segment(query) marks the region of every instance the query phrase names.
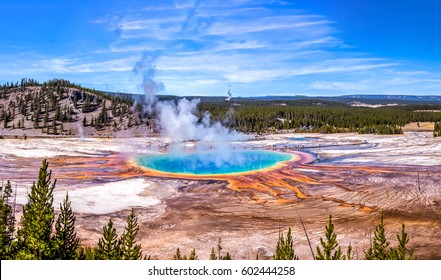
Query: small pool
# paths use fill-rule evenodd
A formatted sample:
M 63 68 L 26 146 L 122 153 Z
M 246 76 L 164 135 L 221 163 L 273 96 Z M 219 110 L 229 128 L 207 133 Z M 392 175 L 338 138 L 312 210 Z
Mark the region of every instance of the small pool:
M 240 151 L 234 150 L 235 151 L 190 153 L 186 154 L 168 154 L 141 156 L 137 158 L 137 163 L 142 166 L 155 170 L 165 172 L 197 175 L 222 174 L 231 174 L 259 170 L 271 167 L 281 162 L 291 160 L 293 155 L 285 153 L 262 150 L 244 150 Z
M 314 138 L 306 137 L 295 137 L 291 138 L 287 138 L 290 140 L 295 141 L 306 141 L 311 140 Z

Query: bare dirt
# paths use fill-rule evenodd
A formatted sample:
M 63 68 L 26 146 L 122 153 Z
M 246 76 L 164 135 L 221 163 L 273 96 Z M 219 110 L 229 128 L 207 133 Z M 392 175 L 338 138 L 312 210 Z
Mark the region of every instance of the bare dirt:
M 432 131 L 433 133 L 434 127 L 434 123 L 432 122 L 413 122 L 415 123 L 410 123 L 406 125 L 402 128 L 403 130 L 403 132 L 416 131 Z

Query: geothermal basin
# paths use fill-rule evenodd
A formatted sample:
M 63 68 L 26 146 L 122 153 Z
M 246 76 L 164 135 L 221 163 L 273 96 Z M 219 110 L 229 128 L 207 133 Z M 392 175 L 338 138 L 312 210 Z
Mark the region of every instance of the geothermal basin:
M 224 255 L 227 251 L 236 259 L 252 259 L 258 254 L 260 259 L 272 259 L 280 232 L 285 233 L 291 226 L 296 254 L 302 259 L 312 259 L 304 229 L 298 217 L 302 217 L 306 231 L 313 246 L 319 245 L 328 217 L 332 213 L 339 244 L 344 250 L 352 243 L 356 259 L 362 259 L 380 215 L 384 213 L 387 236 L 393 246 L 397 245 L 396 236 L 403 221 L 410 238 L 409 247 L 414 248 L 419 259 L 441 259 L 441 139 L 432 137 L 430 133 L 411 133 L 391 136 L 344 134 L 279 134 L 262 136 L 253 140 L 233 142 L 231 151 L 220 152 L 205 145 L 201 147 L 192 142 L 180 143 L 182 149 L 178 152 L 163 138 L 98 139 L 94 138 L 83 141 L 76 139 L 2 139 L 0 147 L 0 180 L 11 180 L 16 196 L 16 217 L 18 222 L 32 184 L 37 178 L 42 159 L 46 158 L 52 171 L 52 180 L 57 179 L 54 195 L 54 208 L 58 213 L 60 203 L 68 190 L 76 218 L 76 229 L 83 245 L 94 246 L 102 235 L 102 229 L 111 217 L 119 235 L 126 225 L 126 218 L 132 208 L 136 210 L 140 227 L 138 238 L 144 253 L 154 259 L 171 259 L 177 248 L 187 255 L 194 247 L 200 259 L 208 259 L 211 249 L 217 246 L 220 237 Z M 198 164 L 207 164 L 206 168 L 199 168 Z M 305 138 L 296 142 L 292 138 Z

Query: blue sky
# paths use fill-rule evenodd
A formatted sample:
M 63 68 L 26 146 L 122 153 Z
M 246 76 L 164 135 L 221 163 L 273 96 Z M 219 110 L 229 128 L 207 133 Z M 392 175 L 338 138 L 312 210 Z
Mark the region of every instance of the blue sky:
M 224 95 L 229 87 L 235 96 L 274 95 L 404 94 L 423 95 L 441 95 L 441 0 L 415 0 L 309 0 L 287 1 L 236 0 L 116 1 L 96 1 L 2 0 L 0 4 L 0 82 L 16 81 L 25 76 L 43 81 L 54 78 L 64 78 L 80 84 L 102 90 L 141 93 L 142 74 L 132 71 L 141 57 L 148 57 L 156 70 L 148 75 L 164 85 L 162 94 L 187 95 Z

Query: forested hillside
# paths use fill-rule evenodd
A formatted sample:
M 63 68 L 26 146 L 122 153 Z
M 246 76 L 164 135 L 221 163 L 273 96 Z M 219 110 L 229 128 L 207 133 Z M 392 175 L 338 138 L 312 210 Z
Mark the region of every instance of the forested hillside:
M 133 127 L 143 125 L 145 130 L 152 128 L 148 118 L 142 114 L 142 107 L 133 108 L 133 102 L 129 97 L 108 95 L 99 91 L 82 87 L 65 80 L 56 79 L 41 83 L 31 79 L 22 79 L 21 82 L 3 84 L 0 88 L 0 134 L 7 135 L 55 135 L 59 136 L 68 135 L 104 136 L 113 134 L 119 131 L 129 130 Z

